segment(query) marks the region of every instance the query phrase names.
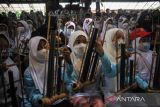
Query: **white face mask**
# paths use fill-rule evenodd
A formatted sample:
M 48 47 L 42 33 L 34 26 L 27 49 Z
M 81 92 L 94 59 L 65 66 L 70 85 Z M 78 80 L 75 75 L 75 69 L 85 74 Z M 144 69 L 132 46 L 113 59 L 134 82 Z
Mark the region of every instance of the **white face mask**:
M 82 58 L 83 58 L 84 52 L 85 54 L 86 44 L 82 43 L 79 44 L 74 46 L 74 52 L 77 57 Z
M 18 27 L 17 30 L 18 33 L 20 33 L 24 32 L 24 27 Z
M 141 46 L 139 46 L 139 50 L 143 51 L 144 52 L 148 52 L 150 49 L 150 43 L 148 42 L 143 42 Z
M 112 24 L 108 24 L 107 26 L 107 30 L 111 29 L 112 27 L 113 29 L 113 25 Z
M 46 54 L 47 50 L 45 49 L 41 49 L 43 50 L 39 50 L 37 53 L 37 57 L 39 61 L 44 62 L 46 59 Z
M 128 23 L 123 23 L 122 27 L 123 25 L 123 29 L 129 28 L 128 27 L 129 24 Z
M 69 37 L 74 31 L 74 29 L 67 29 L 65 35 L 65 36 Z

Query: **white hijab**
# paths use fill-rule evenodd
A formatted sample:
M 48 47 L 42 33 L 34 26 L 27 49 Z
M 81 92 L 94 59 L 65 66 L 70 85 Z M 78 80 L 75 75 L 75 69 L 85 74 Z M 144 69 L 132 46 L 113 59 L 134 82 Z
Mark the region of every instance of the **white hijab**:
M 112 41 L 114 37 L 114 35 L 115 37 L 118 30 L 119 32 L 119 30 L 123 32 L 122 29 L 117 28 L 114 28 L 110 29 L 106 32 L 104 44 L 103 46 L 104 52 L 108 57 L 111 63 L 113 64 L 117 64 L 116 57 L 116 48 L 115 48 L 113 43 Z M 117 78 L 116 76 L 112 78 L 110 78 L 106 76 L 105 79 L 105 90 L 104 88 L 105 93 L 105 97 L 113 95 L 111 93 L 117 92 Z M 120 50 L 118 50 L 118 57 L 120 54 Z
M 102 41 L 106 31 L 110 29 L 111 29 L 108 25 L 108 21 L 113 19 L 109 18 L 106 18 L 108 19 L 105 21 L 104 21 L 102 30 L 101 35 L 101 39 Z M 116 27 L 112 24 L 113 27 L 112 28 Z
M 6 30 L 0 31 L 0 34 L 3 34 L 10 42 L 11 38 L 9 36 L 8 30 L 8 26 L 5 24 L 0 24 L 0 26 L 2 26 L 6 27 Z
M 14 49 L 15 48 L 15 44 L 13 40 L 9 37 L 9 35 L 8 31 L 1 31 L 0 34 L 3 34 L 8 40 L 10 44 L 10 48 Z
M 29 41 L 29 50 L 30 48 L 29 55 L 29 70 L 31 74 L 36 88 L 39 89 L 41 94 L 43 93 L 44 85 L 44 80 L 46 83 L 47 77 L 45 81 L 44 78 L 45 80 L 45 70 L 47 75 L 48 68 L 47 70 L 48 67 L 48 60 L 45 64 L 45 61 L 41 59 L 40 60 L 37 56 L 37 52 L 39 51 L 37 51 L 40 40 L 42 39 L 46 41 L 48 41 L 45 38 L 38 36 L 34 37 Z M 46 89 L 46 85 L 45 88 Z M 46 92 L 46 90 L 44 91 Z
M 31 20 L 27 20 L 27 23 L 29 27 L 31 33 L 32 31 L 33 33 L 33 27 L 34 29 L 33 25 L 33 21 Z
M 89 32 L 90 29 L 89 26 L 93 21 L 94 20 L 90 18 L 86 18 L 83 23 L 83 30 L 87 35 Z M 90 35 L 88 35 L 88 36 L 89 36 Z
M 65 24 L 64 29 L 64 34 L 68 39 L 70 36 L 70 34 L 68 34 L 67 29 L 71 26 L 73 26 L 74 27 L 74 31 L 75 29 L 75 23 L 71 21 L 69 21 Z
M 21 41 L 25 40 L 24 41 L 28 39 L 30 39 L 31 35 L 31 31 L 30 31 L 28 23 L 26 21 L 20 20 L 22 21 L 18 21 L 24 26 L 24 32 L 23 33 L 19 33 L 18 31 L 17 39 L 15 36 L 15 46 L 20 48 L 21 50 L 19 51 L 22 52 L 23 51 L 22 47 L 23 49 L 25 47 L 23 42 Z M 17 40 L 18 38 L 18 42 Z
M 21 20 L 20 22 L 19 20 L 20 24 L 21 22 L 24 27 L 24 32 L 22 34 L 21 32 L 19 36 L 21 37 L 22 35 L 25 39 L 23 40 L 30 39 L 31 35 L 31 33 L 28 23 L 25 21 Z
M 69 45 L 72 51 L 71 55 L 69 56 L 71 56 L 71 60 L 74 67 L 74 70 L 78 76 L 79 74 L 77 73 L 79 73 L 82 62 L 82 59 L 76 57 L 74 50 L 74 46 L 73 46 L 75 41 L 79 35 L 80 35 L 84 36 L 87 40 L 88 42 L 88 37 L 85 32 L 84 32 L 80 30 L 78 31 L 76 31 L 70 36 L 69 41 Z
M 123 16 L 120 16 L 119 20 L 118 21 L 118 28 L 119 28 L 123 29 L 124 27 L 124 25 L 123 25 L 126 20 L 128 19 Z
M 8 32 L 6 31 L 0 31 L 0 34 L 4 35 L 4 36 L 8 41 L 10 46 L 10 41 Z
M 118 30 L 119 32 L 119 30 L 123 32 L 122 29 L 116 28 L 112 28 L 114 29 L 111 29 L 106 32 L 105 39 L 103 47 L 105 54 L 107 54 L 108 58 L 110 59 L 111 63 L 116 63 L 116 47 L 115 49 L 114 45 L 112 41 L 114 37 L 117 32 Z M 120 55 L 120 51 L 118 51 L 118 57 Z

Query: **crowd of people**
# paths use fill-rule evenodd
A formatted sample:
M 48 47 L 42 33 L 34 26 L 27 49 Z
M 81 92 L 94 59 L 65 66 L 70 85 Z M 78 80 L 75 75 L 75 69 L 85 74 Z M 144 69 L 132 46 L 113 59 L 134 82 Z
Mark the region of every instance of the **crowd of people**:
M 114 11 L 107 9 L 106 12 L 100 13 L 93 13 L 89 10 L 85 12 L 82 8 L 77 12 L 73 10 L 69 12 L 66 9 L 57 11 L 56 15 L 60 21 L 57 25 L 56 40 L 60 40 L 60 51 L 63 56 L 63 60 L 65 61 L 65 69 L 62 69 L 63 74 L 62 79 L 65 88 L 65 92 L 71 96 L 68 101 L 69 105 L 67 107 L 71 106 L 80 107 L 124 107 L 118 103 L 111 103 L 107 102 L 108 98 L 118 91 L 118 83 L 116 79 L 117 77 L 120 61 L 117 57 L 121 55 L 121 49 L 120 44 L 126 44 L 126 59 L 132 60 L 136 62 L 135 74 L 136 92 L 140 91 L 145 92 L 149 87 L 150 83 L 151 68 L 154 72 L 155 62 L 152 67 L 152 63 L 154 62 L 153 55 L 159 52 L 158 45 L 153 43 L 155 39 L 159 40 L 160 38 L 156 36 L 156 32 L 159 27 L 160 17 L 160 10 L 123 10 L 121 9 Z M 0 107 L 9 107 L 12 105 L 11 100 L 8 72 L 12 72 L 16 89 L 16 93 L 19 107 L 40 107 L 39 99 L 40 101 L 46 93 L 47 78 L 45 78 L 48 68 L 48 56 L 49 42 L 47 37 L 48 23 L 48 17 L 45 17 L 40 11 L 34 12 L 33 10 L 28 13 L 23 10 L 19 18 L 15 13 L 11 12 L 6 13 L 2 12 L 0 15 L 0 77 L 1 80 L 0 85 Z M 97 28 L 99 37 L 95 41 L 95 50 L 98 54 L 99 62 L 95 80 L 96 82 L 85 87 L 84 86 L 83 92 L 74 92 L 73 84 L 77 82 L 80 72 L 81 67 L 86 49 L 90 41 L 91 34 L 93 28 Z M 58 105 L 53 102 L 53 106 Z M 144 103 L 145 107 L 147 107 L 147 103 Z M 129 81 L 128 77 L 125 81 Z

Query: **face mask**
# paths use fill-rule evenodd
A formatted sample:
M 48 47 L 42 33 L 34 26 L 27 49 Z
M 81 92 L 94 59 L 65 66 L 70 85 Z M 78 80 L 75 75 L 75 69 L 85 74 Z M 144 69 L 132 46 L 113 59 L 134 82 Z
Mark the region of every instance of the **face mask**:
M 128 27 L 128 23 L 125 23 L 122 25 L 124 30 L 125 29 Z
M 74 46 L 74 52 L 77 57 L 82 58 L 83 58 L 84 52 L 85 54 L 86 44 L 82 43 L 79 44 Z
M 74 32 L 74 29 L 67 29 L 67 32 L 72 33 Z
M 146 52 L 150 50 L 150 43 L 146 42 L 142 43 L 142 47 L 141 45 L 142 49 L 141 47 L 140 50 Z
M 46 57 L 46 54 L 47 50 L 45 49 L 41 49 L 43 50 L 39 50 L 37 53 L 37 57 L 39 61 L 44 62 Z
M 107 30 L 113 28 L 113 25 L 112 24 L 108 24 L 107 26 Z
M 69 37 L 74 31 L 73 29 L 67 29 L 65 35 L 65 36 Z
M 24 32 L 24 27 L 18 27 L 17 30 L 17 32 L 21 33 Z

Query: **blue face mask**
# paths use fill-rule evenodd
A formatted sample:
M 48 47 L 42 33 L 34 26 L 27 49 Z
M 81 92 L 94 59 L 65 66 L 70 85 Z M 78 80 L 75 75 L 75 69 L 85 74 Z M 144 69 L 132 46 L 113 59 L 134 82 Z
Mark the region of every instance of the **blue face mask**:
M 143 43 L 142 44 L 142 49 L 143 47 L 142 51 L 146 52 L 150 50 L 150 43 L 149 42 L 145 42 Z

